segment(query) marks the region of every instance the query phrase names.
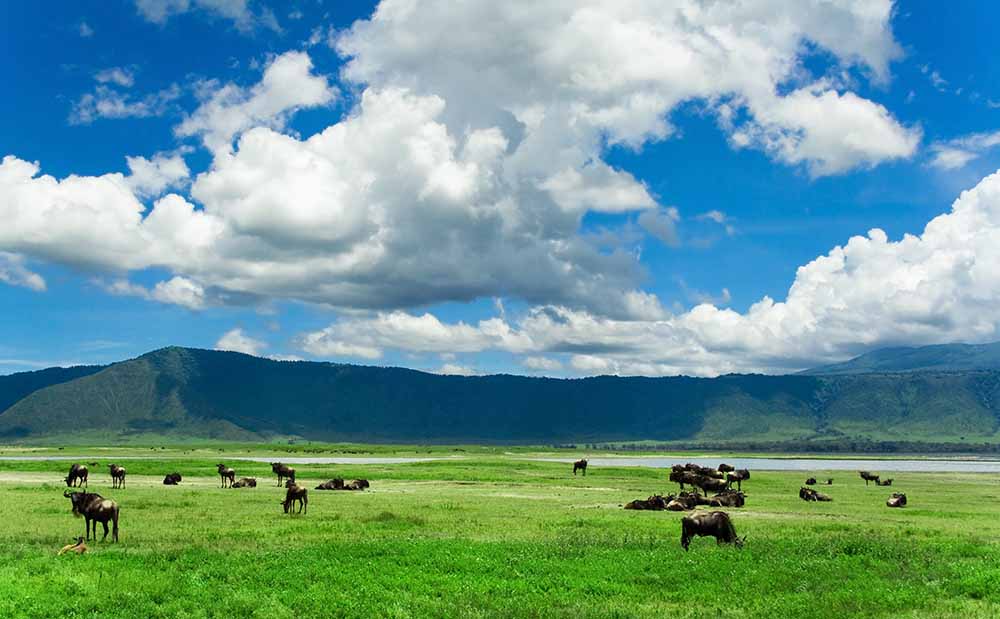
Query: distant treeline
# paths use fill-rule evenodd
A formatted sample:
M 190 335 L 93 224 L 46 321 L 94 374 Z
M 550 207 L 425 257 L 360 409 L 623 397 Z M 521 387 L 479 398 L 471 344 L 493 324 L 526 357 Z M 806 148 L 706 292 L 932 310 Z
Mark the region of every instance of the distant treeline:
M 550 445 L 554 448 L 595 451 L 636 452 L 665 451 L 713 451 L 746 452 L 803 453 L 840 453 L 903 454 L 908 453 L 931 454 L 967 454 L 1000 453 L 1000 443 L 915 442 L 911 441 L 871 441 L 852 439 L 815 442 L 791 441 L 746 441 L 724 442 L 612 443 L 569 444 Z

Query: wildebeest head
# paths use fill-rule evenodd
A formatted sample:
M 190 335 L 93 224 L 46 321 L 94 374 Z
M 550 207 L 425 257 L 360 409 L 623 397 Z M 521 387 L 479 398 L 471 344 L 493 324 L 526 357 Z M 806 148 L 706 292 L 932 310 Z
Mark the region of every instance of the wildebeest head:
M 72 504 L 72 511 L 75 516 L 79 517 L 89 502 L 90 502 L 95 498 L 104 498 L 99 495 L 93 493 L 81 492 L 72 492 L 68 491 L 64 491 L 64 497 L 69 498 Z

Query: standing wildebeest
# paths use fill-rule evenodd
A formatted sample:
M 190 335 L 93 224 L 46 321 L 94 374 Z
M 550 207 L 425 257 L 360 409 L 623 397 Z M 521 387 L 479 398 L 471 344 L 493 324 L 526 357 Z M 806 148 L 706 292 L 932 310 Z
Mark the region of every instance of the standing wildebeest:
M 811 488 L 801 487 L 800 490 L 799 495 L 802 500 L 809 501 L 814 501 L 827 502 L 832 501 L 832 498 Z
M 284 481 L 286 478 L 294 482 L 295 480 L 295 469 L 279 462 L 271 462 L 272 471 L 277 475 L 277 486 L 282 486 Z
M 87 484 L 89 472 L 87 466 L 80 464 L 72 464 L 68 475 L 65 480 L 67 487 L 80 486 L 86 486 Z
M 163 483 L 165 485 L 176 485 L 182 480 L 182 476 L 178 473 L 174 472 L 176 473 L 171 473 L 165 476 Z
M 586 476 L 587 469 L 588 463 L 586 459 L 582 459 L 573 463 L 573 472 L 574 476 L 576 475 L 578 470 L 581 470 L 583 475 Z
M 70 493 L 68 490 L 64 492 L 64 496 L 71 499 L 73 515 L 85 517 L 86 539 L 90 539 L 91 525 L 93 521 L 93 534 L 96 541 L 96 526 L 99 521 L 104 527 L 104 536 L 101 540 L 106 540 L 109 531 L 108 524 L 109 519 L 113 522 L 113 541 L 118 542 L 118 531 L 119 507 L 115 501 L 107 499 L 96 493 L 80 492 Z
M 710 492 L 714 492 L 716 493 L 723 492 L 729 489 L 729 483 L 723 480 L 705 476 L 701 476 L 692 484 L 701 489 L 706 495 Z
M 871 473 L 867 471 L 859 471 L 860 477 L 865 480 L 867 486 L 869 485 L 869 481 L 874 481 L 877 483 L 879 480 L 879 475 Z
M 741 490 L 742 481 L 750 479 L 750 473 L 748 469 L 740 469 L 726 474 L 726 482 L 731 485 L 735 481 L 737 484 L 737 489 Z
M 887 506 L 892 508 L 899 507 L 904 507 L 907 503 L 907 501 L 905 493 L 892 493 L 891 497 L 886 502 Z
M 735 471 L 735 467 L 721 462 L 717 470 L 720 472 L 727 473 Z
M 833 478 L 828 478 L 825 483 L 827 484 L 825 485 L 832 485 L 833 483 Z
M 222 480 L 222 486 L 223 488 L 227 487 L 225 482 L 228 480 L 230 487 L 235 480 L 235 472 L 232 468 L 226 467 L 224 464 L 220 463 L 217 466 L 218 473 Z
M 684 516 L 681 521 L 682 527 L 681 545 L 687 552 L 692 536 L 711 536 L 716 538 L 717 544 L 732 543 L 738 548 L 742 548 L 745 538 L 737 537 L 735 529 L 727 513 L 720 511 L 713 511 Z
M 814 477 L 811 477 L 807 479 L 806 478 L 805 483 L 807 485 L 814 485 L 818 482 L 817 481 Z
M 307 505 L 308 501 L 306 488 L 293 483 L 287 484 L 286 497 L 282 502 L 284 513 L 295 513 L 291 506 L 295 501 L 299 502 L 299 514 L 307 510 Z
M 251 477 L 243 477 L 230 484 L 230 488 L 255 488 L 257 485 L 256 479 Z
M 888 479 L 882 480 L 876 479 L 875 482 L 877 486 L 891 486 L 893 481 L 893 477 Z
M 108 465 L 113 484 L 113 488 L 124 488 L 126 469 L 116 464 L 113 463 Z

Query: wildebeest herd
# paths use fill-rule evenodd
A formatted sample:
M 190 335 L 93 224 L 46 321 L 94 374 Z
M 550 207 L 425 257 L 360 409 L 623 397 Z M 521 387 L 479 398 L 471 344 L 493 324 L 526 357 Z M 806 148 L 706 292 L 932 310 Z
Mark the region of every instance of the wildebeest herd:
M 88 489 L 89 468 L 85 465 L 74 462 L 64 480 L 68 488 L 83 487 L 82 491 L 64 491 L 64 496 L 71 500 L 73 515 L 85 518 L 85 536 L 78 538 L 77 542 L 63 548 L 59 554 L 70 552 L 81 554 L 87 550 L 84 540 L 90 541 L 92 529 L 95 542 L 97 540 L 97 523 L 103 524 L 104 534 L 102 541 L 108 537 L 110 522 L 113 542 L 118 542 L 120 509 L 118 503 Z M 277 485 L 286 487 L 285 499 L 280 502 L 285 513 L 306 513 L 308 502 L 308 490 L 296 483 L 295 469 L 279 462 L 275 462 L 270 464 L 277 477 Z M 243 477 L 237 479 L 235 470 L 220 462 L 217 466 L 222 488 L 254 488 L 258 485 L 255 477 Z M 317 486 L 316 490 L 335 490 L 360 491 L 371 487 L 367 479 L 356 479 L 348 482 L 336 477 Z M 113 489 L 125 489 L 126 468 L 113 463 L 108 466 Z M 163 485 L 175 486 L 180 484 L 182 476 L 174 471 L 163 478 Z M 294 503 L 298 503 L 298 512 L 294 510 Z

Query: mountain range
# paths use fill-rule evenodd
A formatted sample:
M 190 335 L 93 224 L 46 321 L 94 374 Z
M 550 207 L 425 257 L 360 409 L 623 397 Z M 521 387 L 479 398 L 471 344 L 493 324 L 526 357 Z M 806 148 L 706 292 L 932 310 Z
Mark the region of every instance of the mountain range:
M 1000 343 L 981 346 L 956 345 L 878 350 L 844 363 L 786 376 L 730 375 L 713 378 L 671 377 L 602 377 L 562 379 L 506 375 L 446 376 L 399 368 L 298 361 L 277 361 L 239 353 L 172 347 L 106 366 L 55 368 L 0 377 L 0 442 L 28 442 L 48 438 L 114 441 L 139 436 L 257 441 L 300 437 L 312 440 L 373 442 L 512 443 L 530 444 L 656 441 L 680 445 L 736 445 L 786 449 L 834 448 L 857 449 L 859 444 L 922 446 L 935 445 L 1000 445 Z

